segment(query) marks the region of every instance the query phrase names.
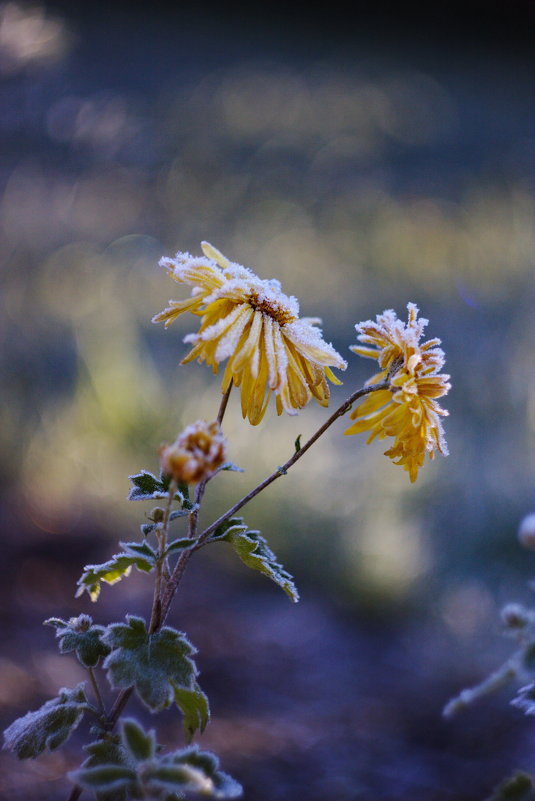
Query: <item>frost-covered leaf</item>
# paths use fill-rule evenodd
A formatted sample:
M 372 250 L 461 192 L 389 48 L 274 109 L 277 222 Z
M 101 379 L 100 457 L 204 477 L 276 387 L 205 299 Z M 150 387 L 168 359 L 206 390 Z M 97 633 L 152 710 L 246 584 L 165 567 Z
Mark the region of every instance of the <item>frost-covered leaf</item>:
M 486 801 L 535 801 L 535 789 L 532 778 L 527 773 L 519 772 L 498 786 L 491 797 Z
M 162 776 L 161 781 L 170 780 L 172 775 L 169 768 L 183 769 L 184 782 L 181 789 L 186 792 L 198 792 L 218 798 L 236 798 L 242 795 L 243 791 L 241 785 L 225 773 L 219 770 L 219 760 L 214 753 L 199 750 L 197 746 L 190 746 L 180 751 L 164 756 L 160 760 L 160 767 L 169 771 Z M 174 773 L 177 778 L 180 774 Z
M 151 533 L 157 528 L 158 524 L 154 523 L 149 523 L 145 524 L 141 524 L 140 529 L 143 536 L 144 537 L 146 537 Z
M 175 697 L 175 686 L 190 690 L 195 689 L 197 670 L 191 656 L 197 652 L 184 634 L 169 627 L 164 627 L 158 632 L 149 635 L 143 618 L 127 615 L 127 624 L 111 624 L 103 636 L 104 641 L 112 650 L 104 663 L 110 683 L 115 688 L 126 688 L 133 686 L 143 702 L 154 712 L 170 705 Z
M 105 630 L 103 626 L 93 624 L 91 618 L 87 615 L 82 615 L 77 618 L 73 618 L 68 621 L 55 618 L 45 621 L 45 625 L 51 625 L 55 627 L 61 653 L 67 653 L 75 651 L 78 659 L 84 667 L 95 667 L 98 663 L 99 659 L 104 657 L 111 651 L 101 640 L 101 636 Z
M 117 735 L 107 735 L 105 739 L 100 739 L 84 747 L 89 756 L 82 765 L 80 770 L 69 774 L 69 778 L 76 783 L 80 783 L 79 778 L 81 773 L 88 769 L 106 766 L 118 766 L 135 770 L 136 764 L 128 753 Z M 109 790 L 104 789 L 96 792 L 94 787 L 90 788 L 95 792 L 97 801 L 127 801 L 128 797 L 127 790 L 128 784 L 120 787 L 114 785 Z
M 13 750 L 20 759 L 35 758 L 46 749 L 54 750 L 64 743 L 79 724 L 88 705 L 84 690 L 84 684 L 82 683 L 72 689 L 62 688 L 57 697 L 48 701 L 36 711 L 30 712 L 13 722 L 4 732 L 5 748 Z
M 219 467 L 217 469 L 213 474 L 214 475 L 222 471 L 238 472 L 243 473 L 244 469 L 229 461 L 227 461 Z
M 133 719 L 128 719 L 123 722 L 122 733 L 122 740 L 125 748 L 134 760 L 141 761 L 150 759 L 156 754 L 156 745 L 155 737 L 153 732 L 146 733 L 140 725 Z
M 210 718 L 210 712 L 208 698 L 196 682 L 192 690 L 175 685 L 174 701 L 181 710 L 183 715 L 183 722 L 186 740 L 189 743 L 197 730 L 203 732 Z
M 129 543 L 120 542 L 120 544 L 126 554 L 134 556 L 138 556 L 145 559 L 150 562 L 155 563 L 157 559 L 157 554 L 151 546 L 146 542 L 139 543 L 137 542 L 127 542 Z
M 97 801 L 124 801 L 131 798 L 149 798 L 155 801 L 179 801 L 185 797 L 184 793 L 195 793 L 216 798 L 237 798 L 242 792 L 240 785 L 219 769 L 219 761 L 214 754 L 199 750 L 195 745 L 163 756 L 158 752 L 154 732 L 146 732 L 136 720 L 126 719 L 121 724 L 120 739 L 114 738 L 103 746 L 99 740 L 86 748 L 92 756 L 83 764 L 81 769 L 70 774 L 70 778 L 81 786 L 96 792 Z
M 149 572 L 153 569 L 155 562 L 155 557 L 141 556 L 134 553 L 123 552 L 115 555 L 108 561 L 102 564 L 85 566 L 82 575 L 78 581 L 78 589 L 75 597 L 82 595 L 84 591 L 88 592 L 92 601 L 96 601 L 99 597 L 102 581 L 112 585 L 130 574 L 132 566 L 143 572 Z
M 139 473 L 128 477 L 133 486 L 130 490 L 127 500 L 146 500 L 151 499 L 164 498 L 168 496 L 169 481 L 165 475 L 158 479 L 153 473 L 143 470 Z
M 217 527 L 211 536 L 211 540 L 224 540 L 228 532 L 233 529 L 247 530 L 247 527 L 242 518 L 236 517 L 232 517 L 227 519 Z
M 167 556 L 178 551 L 181 551 L 185 549 L 192 548 L 196 543 L 196 541 L 190 538 L 182 538 L 173 541 L 169 543 L 165 550 L 165 555 Z
M 167 498 L 171 481 L 170 476 L 162 472 L 158 478 L 150 472 L 143 469 L 140 473 L 130 476 L 129 479 L 133 485 L 128 496 L 128 500 L 143 500 Z M 182 503 L 189 500 L 189 487 L 185 484 L 179 483 L 174 498 Z
M 233 518 L 228 521 L 229 525 L 225 531 L 220 535 L 221 526 L 215 533 L 218 539 L 230 542 L 242 562 L 249 567 L 262 573 L 270 578 L 278 584 L 295 603 L 299 600 L 299 595 L 292 576 L 278 563 L 276 555 L 270 549 L 264 537 L 257 531 L 248 530 L 248 528 L 241 518 Z

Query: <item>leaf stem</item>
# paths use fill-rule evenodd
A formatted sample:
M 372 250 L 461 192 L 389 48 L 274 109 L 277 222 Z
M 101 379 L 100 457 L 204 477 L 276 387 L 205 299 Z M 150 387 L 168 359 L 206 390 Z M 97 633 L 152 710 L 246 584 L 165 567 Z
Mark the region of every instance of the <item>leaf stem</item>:
M 177 481 L 171 480 L 168 491 L 168 496 L 161 528 L 158 532 L 158 558 L 156 564 L 156 578 L 155 582 L 150 624 L 149 625 L 149 633 L 154 633 L 160 627 L 161 615 L 162 575 L 163 562 L 169 527 L 170 517 L 173 502 L 177 489 Z
M 106 714 L 106 710 L 96 676 L 93 667 L 87 667 L 91 683 L 98 705 L 100 711 L 103 716 L 107 715 Z

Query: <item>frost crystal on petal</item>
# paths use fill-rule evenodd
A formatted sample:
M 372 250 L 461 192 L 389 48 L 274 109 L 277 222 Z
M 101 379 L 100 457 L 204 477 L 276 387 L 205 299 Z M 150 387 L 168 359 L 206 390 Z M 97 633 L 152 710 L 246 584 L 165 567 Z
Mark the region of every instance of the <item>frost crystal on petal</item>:
M 275 392 L 277 410 L 294 414 L 313 397 L 322 405 L 327 405 L 329 396 L 328 380 L 338 383 L 330 368 L 346 369 L 347 364 L 331 345 L 323 341 L 318 318 L 299 318 L 299 304 L 296 297 L 285 295 L 277 279 L 262 280 L 252 270 L 230 261 L 208 242 L 202 242 L 203 257 L 194 257 L 188 253 L 177 253 L 174 258 L 161 258 L 160 263 L 174 280 L 191 288 L 190 298 L 182 301 L 171 301 L 168 307 L 153 318 L 153 322 L 164 322 L 166 326 L 187 310 L 202 318 L 198 332 L 189 334 L 183 340 L 193 347 L 182 363 L 187 363 L 195 359 L 205 362 L 217 372 L 220 363 L 228 359 L 221 390 L 226 391 L 232 380 L 241 390 L 242 412 L 254 426 L 264 417 L 271 391 Z
M 418 307 L 413 303 L 408 303 L 408 323 L 399 320 L 392 309 L 386 310 L 375 319 L 356 324 L 358 339 L 363 345 L 352 346 L 351 350 L 359 355 L 377 360 L 381 371 L 368 381 L 368 385 L 387 383 L 389 388 L 372 393 L 357 406 L 349 417 L 356 422 L 344 433 L 349 434 L 369 432 L 368 442 L 375 438 L 395 437 L 394 444 L 385 453 L 408 472 L 411 482 L 415 481 L 426 452 L 432 459 L 436 452 L 449 455 L 440 418 L 448 414 L 436 401 L 450 390 L 449 375 L 438 374 L 445 361 L 444 352 L 439 348 L 440 340 L 435 339 L 419 344 L 429 320 L 418 318 Z

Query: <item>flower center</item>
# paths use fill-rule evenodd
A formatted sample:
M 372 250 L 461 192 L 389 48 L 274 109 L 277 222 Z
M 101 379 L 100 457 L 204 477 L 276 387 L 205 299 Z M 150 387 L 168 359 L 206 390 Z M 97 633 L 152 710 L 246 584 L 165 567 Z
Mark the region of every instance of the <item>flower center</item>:
M 248 302 L 254 310 L 268 315 L 281 326 L 297 320 L 297 317 L 283 304 L 278 301 L 274 298 L 269 298 L 256 292 L 252 292 L 248 298 Z

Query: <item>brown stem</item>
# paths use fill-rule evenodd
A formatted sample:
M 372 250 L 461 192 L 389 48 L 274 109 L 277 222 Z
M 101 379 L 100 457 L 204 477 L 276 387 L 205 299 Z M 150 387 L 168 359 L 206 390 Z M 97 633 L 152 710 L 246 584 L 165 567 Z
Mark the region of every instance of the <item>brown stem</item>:
M 366 395 L 376 391 L 388 389 L 389 384 L 385 382 L 380 384 L 368 386 L 358 390 L 351 395 L 329 418 L 292 457 L 235 504 L 201 533 L 196 548 L 200 547 L 216 529 L 274 481 L 289 470 L 309 449 L 336 420 L 347 412 L 355 401 Z
M 233 380 L 231 379 L 230 383 L 226 391 L 223 395 L 217 417 L 217 422 L 221 425 L 226 409 L 228 401 L 233 385 Z

